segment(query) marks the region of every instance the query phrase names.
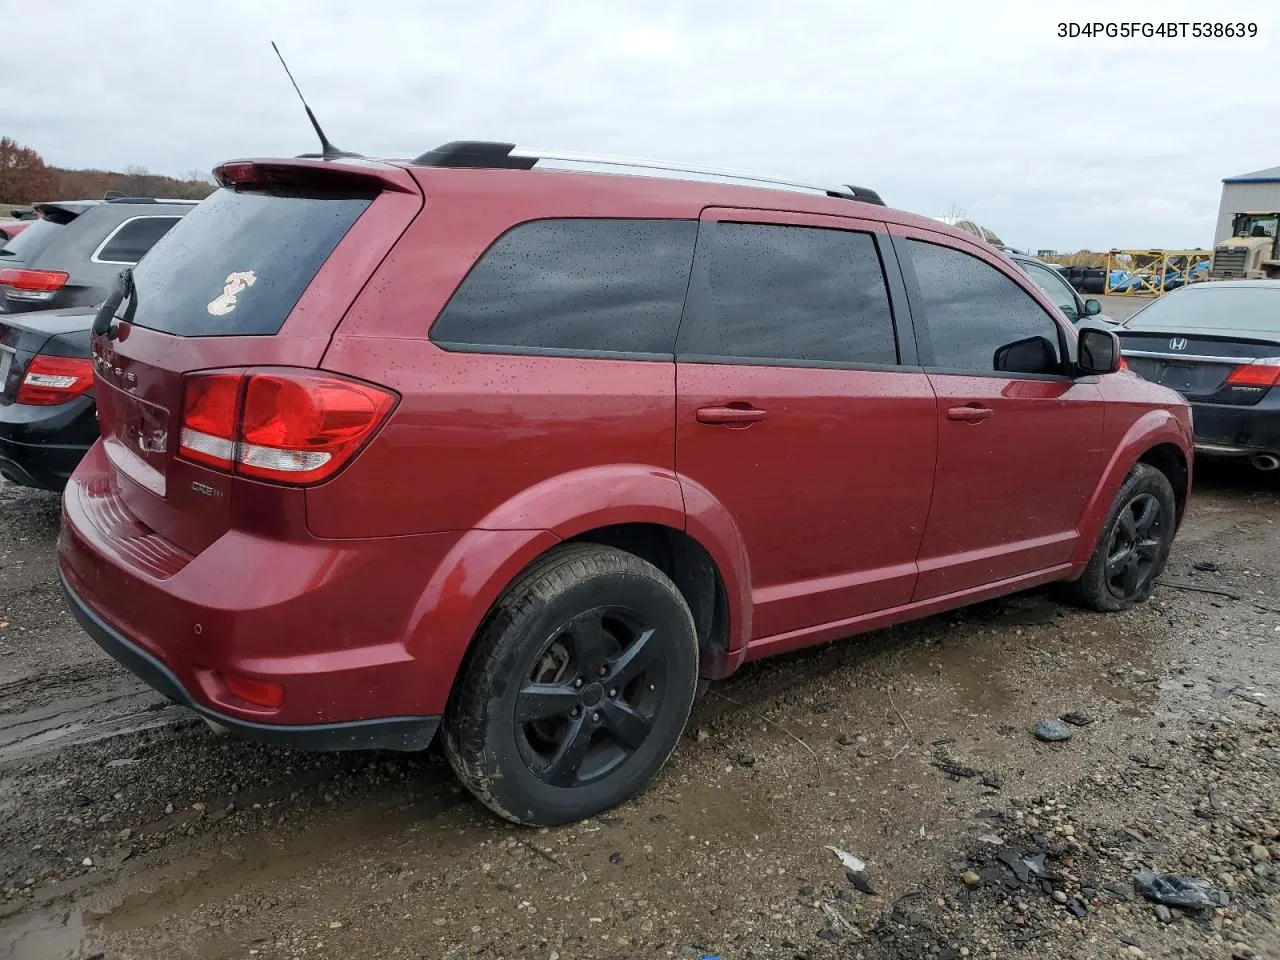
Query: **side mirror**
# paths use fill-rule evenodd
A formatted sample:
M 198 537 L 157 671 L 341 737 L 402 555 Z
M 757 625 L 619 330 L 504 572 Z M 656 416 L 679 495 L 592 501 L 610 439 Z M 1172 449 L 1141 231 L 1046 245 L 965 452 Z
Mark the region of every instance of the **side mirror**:
M 1094 316 L 1101 313 L 1101 305 L 1099 301 L 1090 297 L 1084 303 L 1084 316 Z
M 1114 373 L 1121 369 L 1121 349 L 1120 342 L 1116 334 L 1110 331 L 1090 327 L 1080 330 L 1078 342 L 1078 358 L 1077 367 L 1080 373 L 1086 375 L 1104 375 Z
M 1050 340 L 1042 336 L 1033 336 L 1003 346 L 997 349 L 994 355 L 994 370 L 1003 372 L 1033 374 L 1047 374 L 1059 372 L 1060 367 L 1055 346 Z

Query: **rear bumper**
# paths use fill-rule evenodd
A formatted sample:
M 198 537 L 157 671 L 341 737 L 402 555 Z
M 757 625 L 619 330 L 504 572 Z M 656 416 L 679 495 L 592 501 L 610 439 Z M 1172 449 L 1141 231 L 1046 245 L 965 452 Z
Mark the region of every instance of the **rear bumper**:
M 1213 456 L 1249 456 L 1265 453 L 1280 455 L 1280 390 L 1272 389 L 1257 405 L 1247 406 L 1192 403 L 1197 453 Z
M 156 689 L 225 726 L 258 738 L 325 749 L 379 746 L 415 750 L 428 743 L 446 706 L 460 656 L 470 638 L 421 607 L 425 589 L 459 535 L 450 533 L 339 541 L 313 539 L 295 527 L 271 530 L 230 529 L 192 555 L 139 520 L 133 504 L 155 509 L 158 502 L 119 486 L 101 443 L 92 447 L 65 488 L 57 564 L 79 621 L 101 646 Z M 277 684 L 285 691 L 277 708 L 246 702 L 228 687 L 228 677 Z
M 60 492 L 98 435 L 93 398 L 81 397 L 67 403 L 52 406 L 0 405 L 0 473 L 15 483 Z
M 82 627 L 101 648 L 140 679 L 165 696 L 198 712 L 206 718 L 234 732 L 256 740 L 297 749 L 319 751 L 377 749 L 412 751 L 425 749 L 433 738 L 440 722 L 440 717 L 395 717 L 356 721 L 314 724 L 273 724 L 250 721 L 211 709 L 195 699 L 165 664 L 114 629 L 83 600 L 60 571 L 60 581 L 73 614 Z

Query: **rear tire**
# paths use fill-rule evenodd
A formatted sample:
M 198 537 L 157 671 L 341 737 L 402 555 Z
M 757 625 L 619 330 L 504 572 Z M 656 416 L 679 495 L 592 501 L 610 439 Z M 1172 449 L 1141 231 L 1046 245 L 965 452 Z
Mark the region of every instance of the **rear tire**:
M 1156 579 L 1165 567 L 1176 530 L 1176 500 L 1172 486 L 1164 474 L 1150 464 L 1138 463 L 1133 469 L 1118 492 L 1089 563 L 1079 579 L 1064 586 L 1065 599 L 1087 608 L 1102 612 L 1123 611 L 1150 598 Z
M 616 806 L 646 788 L 678 744 L 692 705 L 699 671 L 699 651 L 693 617 L 680 591 L 657 567 L 627 552 L 599 545 L 575 544 L 559 548 L 532 565 L 508 590 L 482 628 L 444 720 L 444 751 L 457 776 L 482 803 L 504 818 L 526 825 L 549 826 L 574 822 Z

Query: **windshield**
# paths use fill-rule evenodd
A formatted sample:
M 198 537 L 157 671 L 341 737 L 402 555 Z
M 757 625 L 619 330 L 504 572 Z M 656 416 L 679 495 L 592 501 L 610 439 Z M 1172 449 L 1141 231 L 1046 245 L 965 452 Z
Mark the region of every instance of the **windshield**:
M 31 223 L 19 234 L 0 247 L 0 258 L 28 262 L 45 250 L 64 227 L 48 219 L 40 219 Z
M 1237 219 L 1237 224 L 1234 231 L 1236 237 L 1259 237 L 1274 238 L 1277 234 L 1277 225 L 1280 220 L 1275 213 L 1262 216 L 1243 216 Z
M 132 320 L 137 325 L 180 336 L 273 335 L 279 331 L 292 308 L 345 234 L 371 202 L 370 196 L 288 196 L 223 188 L 201 203 L 158 241 L 132 271 L 137 303 Z
M 1230 286 L 1209 282 L 1195 285 L 1164 295 L 1134 315 L 1125 325 L 1136 330 L 1248 330 L 1275 334 L 1280 332 L 1280 283 L 1272 284 L 1260 280 L 1259 286 Z

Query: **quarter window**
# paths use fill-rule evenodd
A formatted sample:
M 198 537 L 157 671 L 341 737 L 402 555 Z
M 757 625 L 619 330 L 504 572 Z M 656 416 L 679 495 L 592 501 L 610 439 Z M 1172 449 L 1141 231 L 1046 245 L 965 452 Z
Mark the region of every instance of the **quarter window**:
M 431 339 L 447 347 L 484 347 L 513 350 L 656 354 L 671 358 L 687 288 L 697 230 L 696 221 L 605 219 L 558 219 L 534 221 L 517 226 L 499 239 L 471 270 L 432 328 Z
M 163 217 L 143 216 L 124 221 L 106 240 L 93 258 L 102 262 L 126 264 L 136 264 L 151 249 L 153 245 L 179 221 L 179 217 Z

